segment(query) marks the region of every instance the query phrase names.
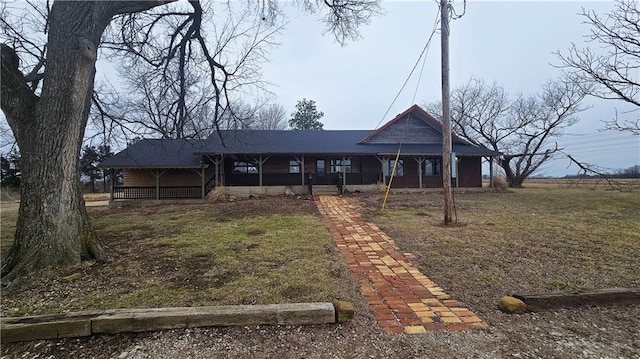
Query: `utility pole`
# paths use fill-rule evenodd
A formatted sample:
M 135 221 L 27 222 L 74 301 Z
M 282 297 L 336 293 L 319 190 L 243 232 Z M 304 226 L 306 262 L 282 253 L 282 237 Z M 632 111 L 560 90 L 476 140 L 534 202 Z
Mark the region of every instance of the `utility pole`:
M 440 0 L 441 22 L 441 61 L 442 83 L 442 125 L 443 129 L 442 133 L 443 137 L 442 166 L 444 201 L 444 225 L 452 223 L 452 199 L 451 166 L 451 154 L 452 150 L 451 137 L 450 100 L 449 69 L 449 0 Z

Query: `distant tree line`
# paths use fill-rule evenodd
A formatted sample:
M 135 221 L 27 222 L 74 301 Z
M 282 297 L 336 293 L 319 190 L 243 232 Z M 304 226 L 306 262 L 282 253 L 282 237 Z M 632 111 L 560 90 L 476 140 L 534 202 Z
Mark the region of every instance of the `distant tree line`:
M 611 170 L 613 171 L 603 173 L 602 175 L 596 174 L 585 174 L 567 175 L 562 178 L 599 178 L 603 175 L 607 176 L 611 178 L 640 178 L 640 165 L 635 165 L 624 169 Z

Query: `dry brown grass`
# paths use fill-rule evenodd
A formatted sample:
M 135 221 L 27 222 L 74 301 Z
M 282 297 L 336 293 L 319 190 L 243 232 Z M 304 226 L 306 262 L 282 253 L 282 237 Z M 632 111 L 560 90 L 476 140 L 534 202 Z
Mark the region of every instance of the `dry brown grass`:
M 493 179 L 494 187 L 501 190 L 507 190 L 509 187 L 508 183 L 505 177 L 501 176 L 494 176 Z
M 208 193 L 206 197 L 206 202 L 210 203 L 214 203 L 227 202 L 231 196 L 225 188 L 224 186 L 217 186 L 217 187 Z
M 432 193 L 421 195 L 392 195 L 384 213 L 377 210 L 381 197 L 372 195 L 362 197 L 369 209 L 367 218 L 376 223 L 392 237 L 403 251 L 414 253 L 417 257 L 416 263 L 424 273 L 458 298 L 481 310 L 482 314 L 493 313 L 497 299 L 505 294 L 614 287 L 640 287 L 640 193 L 613 191 L 599 189 L 551 186 L 547 184 L 503 192 L 468 192 L 455 194 L 459 226 L 441 227 L 443 215 L 441 194 Z
M 10 293 L 3 289 L 1 308 L 3 316 L 13 316 L 112 308 L 220 305 L 227 304 L 264 304 L 313 301 L 352 300 L 357 291 L 338 252 L 321 220 L 313 202 L 283 196 L 260 200 L 246 200 L 229 203 L 193 205 L 169 205 L 146 207 L 90 207 L 89 211 L 95 229 L 110 252 L 111 260 L 105 263 L 85 263 L 38 273 Z M 18 210 L 15 205 L 12 209 L 1 207 L 2 238 L 1 253 L 6 255 L 13 239 Z M 80 278 L 68 282 L 65 277 L 79 272 Z

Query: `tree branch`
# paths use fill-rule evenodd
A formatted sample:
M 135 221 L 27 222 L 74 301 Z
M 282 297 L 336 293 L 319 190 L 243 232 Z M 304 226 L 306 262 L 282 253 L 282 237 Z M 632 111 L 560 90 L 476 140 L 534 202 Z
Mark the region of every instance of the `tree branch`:
M 34 113 L 36 105 L 39 99 L 27 85 L 27 81 L 19 69 L 20 60 L 14 49 L 3 43 L 1 45 L 1 68 L 0 77 L 3 79 L 0 82 L 0 93 L 1 91 L 0 104 L 2 109 L 6 116 L 7 121 L 17 138 L 22 134 L 23 130 L 28 124 L 28 120 L 34 118 Z

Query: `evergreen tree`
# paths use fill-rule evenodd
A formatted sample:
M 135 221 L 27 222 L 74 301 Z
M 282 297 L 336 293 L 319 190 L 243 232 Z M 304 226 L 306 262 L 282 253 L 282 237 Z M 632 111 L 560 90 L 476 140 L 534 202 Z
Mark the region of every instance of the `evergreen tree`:
M 293 113 L 291 118 L 289 121 L 289 125 L 292 130 L 323 130 L 323 124 L 318 120 L 324 116 L 324 113 L 317 110 L 316 105 L 314 100 L 308 100 L 304 98 L 296 104 L 297 111 Z
M 0 156 L 0 182 L 2 187 L 7 187 L 15 189 L 19 188 L 21 179 L 20 162 L 20 155 L 17 151 L 13 151 L 6 156 Z
M 80 160 L 81 174 L 89 178 L 92 185 L 92 192 L 96 192 L 95 184 L 97 180 L 104 180 L 105 186 L 105 192 L 106 190 L 106 183 L 107 177 L 103 170 L 96 166 L 107 158 L 113 155 L 108 145 L 101 145 L 99 146 L 85 146 Z

